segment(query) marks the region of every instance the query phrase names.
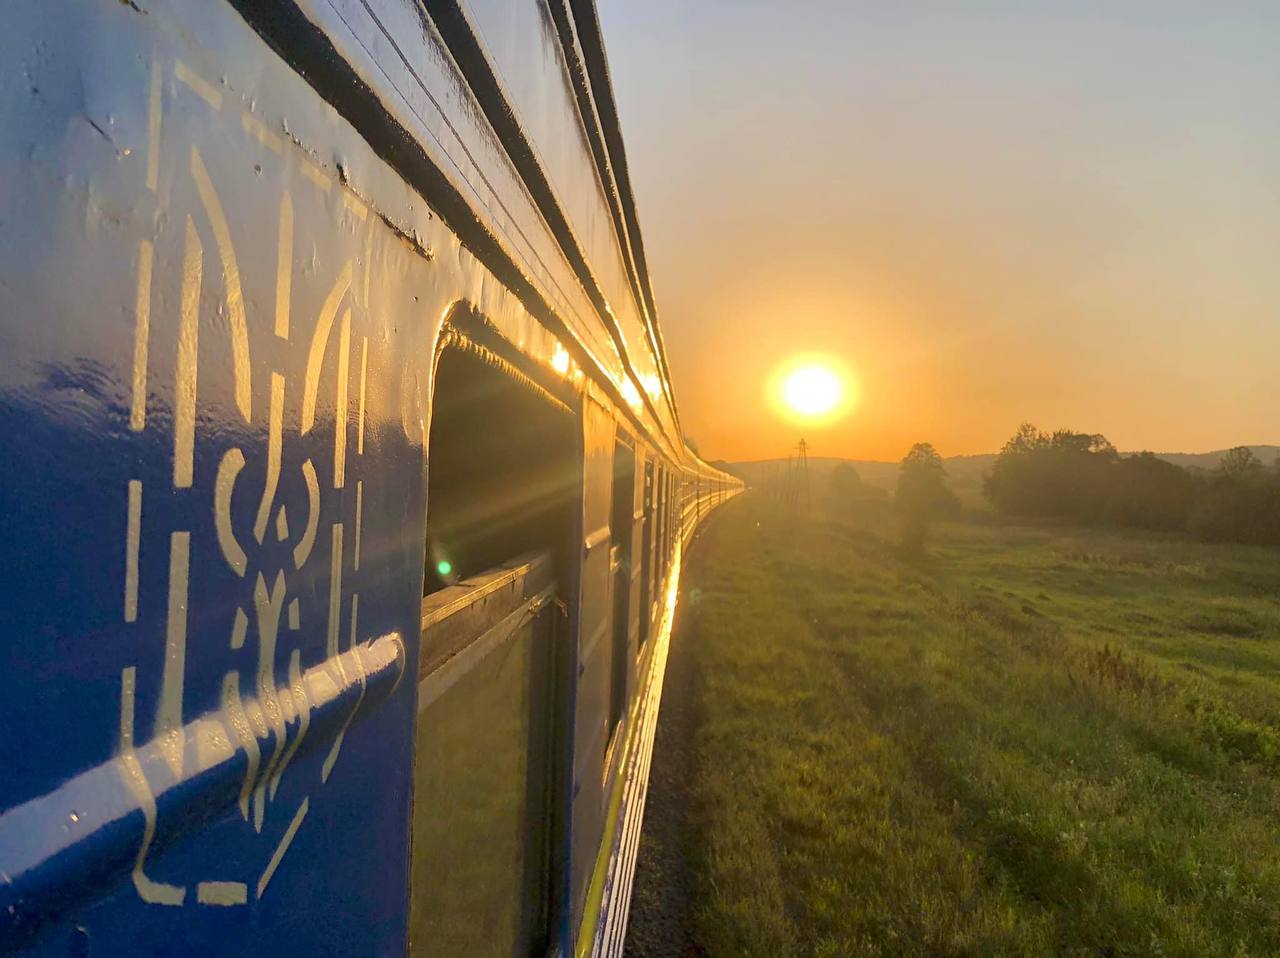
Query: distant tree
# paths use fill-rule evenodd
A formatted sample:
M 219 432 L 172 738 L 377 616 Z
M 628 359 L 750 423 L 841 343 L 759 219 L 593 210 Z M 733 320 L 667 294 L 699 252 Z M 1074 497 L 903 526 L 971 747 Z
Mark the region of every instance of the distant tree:
M 1101 434 L 1078 433 L 1068 430 L 1057 430 L 1050 439 L 1051 476 L 1053 480 L 1046 491 L 1058 514 L 1085 521 L 1093 521 L 1104 518 L 1107 494 L 1114 477 L 1114 468 L 1119 459 L 1119 454 L 1111 443 Z
M 1004 445 L 984 483 L 984 494 L 998 509 L 1015 514 L 1035 514 L 1042 508 L 1039 474 L 1044 472 L 1043 453 L 1049 446 L 1050 437 L 1025 421 Z
M 839 497 L 854 493 L 861 485 L 861 479 L 854 467 L 849 462 L 840 462 L 834 468 L 830 476 L 830 485 L 834 494 Z
M 1201 491 L 1201 482 L 1189 471 L 1160 458 L 1149 451 L 1122 458 L 1117 461 L 1110 477 L 1110 487 L 1105 505 L 1105 518 L 1119 525 L 1171 531 L 1185 527 L 1195 502 Z
M 693 438 L 686 434 L 684 436 L 684 441 L 687 447 L 694 452 L 694 454 L 699 456 L 701 455 L 699 445 Z
M 1018 427 L 1013 437 L 1007 441 L 1002 451 L 1012 453 L 1031 453 L 1043 449 L 1048 445 L 1050 437 L 1046 434 L 1041 432 L 1032 424 L 1028 422 L 1022 422 Z
M 1110 484 L 1112 468 L 1119 459 L 1118 453 L 1105 436 L 1064 430 L 1049 434 L 1041 432 L 1029 423 L 1023 423 L 1004 446 L 984 484 L 984 494 L 999 509 L 1013 514 L 1064 517 L 1086 520 L 1100 518 Z
M 1248 447 L 1235 447 L 1225 453 L 1216 470 L 1211 473 L 1191 514 L 1188 525 L 1191 532 L 1201 538 L 1210 540 L 1265 544 L 1280 544 L 1280 474 L 1266 468 Z
M 863 484 L 857 470 L 849 462 L 839 462 L 834 467 L 827 478 L 827 491 L 832 505 L 838 510 L 851 511 L 867 499 L 869 491 Z
M 938 516 L 957 505 L 955 497 L 946 486 L 946 473 L 941 457 L 930 443 L 916 443 L 901 463 L 895 494 L 895 507 L 898 516 L 902 547 L 909 552 L 920 552 L 924 547 L 930 527 Z
M 1248 446 L 1237 446 L 1226 451 L 1218 465 L 1218 473 L 1222 476 L 1234 481 L 1244 481 L 1259 478 L 1264 471 L 1264 465 Z

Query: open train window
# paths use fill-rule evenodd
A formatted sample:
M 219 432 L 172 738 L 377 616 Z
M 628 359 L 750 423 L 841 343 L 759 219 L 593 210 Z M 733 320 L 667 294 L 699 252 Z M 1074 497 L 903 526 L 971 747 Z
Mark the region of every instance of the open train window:
M 479 348 L 448 347 L 441 355 L 436 372 L 428 456 L 427 560 L 423 594 L 431 593 L 527 552 L 545 550 L 562 553 L 571 546 L 580 485 L 577 422 L 567 407 Z
M 440 354 L 436 371 L 428 452 L 427 534 L 415 749 L 410 924 L 410 955 L 528 954 L 545 954 L 558 904 L 557 857 L 551 853 L 562 829 L 557 810 L 563 804 L 557 685 L 566 619 L 558 609 L 574 591 L 581 488 L 580 422 L 574 412 L 489 349 L 458 338 Z

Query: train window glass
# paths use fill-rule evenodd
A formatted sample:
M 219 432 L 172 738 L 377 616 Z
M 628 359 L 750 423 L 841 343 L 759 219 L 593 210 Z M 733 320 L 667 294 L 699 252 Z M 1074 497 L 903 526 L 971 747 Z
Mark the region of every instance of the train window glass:
M 625 707 L 629 664 L 630 612 L 633 559 L 633 544 L 635 476 L 635 458 L 632 449 L 622 441 L 615 444 L 611 523 L 612 537 L 613 644 L 610 725 L 612 730 L 620 722 Z
M 664 585 L 658 596 L 659 608 L 663 608 L 665 597 L 665 590 L 669 567 L 670 526 L 669 505 L 670 471 L 664 468 L 663 479 L 660 492 L 661 534 L 661 552 L 659 558 L 661 580 Z
M 655 525 L 654 506 L 655 468 L 653 459 L 647 459 L 644 466 L 643 507 L 644 514 L 642 530 L 641 577 L 640 599 L 638 611 L 639 617 L 639 646 L 643 647 L 649 636 L 651 629 L 651 614 L 653 561 Z
M 579 422 L 567 409 L 477 347 L 449 347 L 441 354 L 436 372 L 428 455 L 427 567 L 424 586 L 413 797 L 410 951 L 412 955 L 535 954 L 547 949 L 554 894 L 552 845 L 556 803 L 555 675 L 558 668 L 556 634 L 565 627 L 555 599 L 570 594 L 581 485 Z
M 660 467 L 656 493 L 657 502 L 656 506 L 657 520 L 657 540 L 655 561 L 657 570 L 655 578 L 656 582 L 655 596 L 660 606 L 663 596 L 663 586 L 665 582 L 667 570 L 666 561 L 666 551 L 668 532 L 666 509 L 666 489 L 668 478 L 668 473 L 666 467 Z
M 655 603 L 659 601 L 661 597 L 662 581 L 664 576 L 663 553 L 663 544 L 665 536 L 664 518 L 662 512 L 662 504 L 663 498 L 662 491 L 665 480 L 665 467 L 658 466 L 654 494 L 655 532 L 654 555 L 654 592 L 652 598 Z
M 664 568 L 669 576 L 674 553 L 674 537 L 676 528 L 675 519 L 675 479 L 674 475 L 669 475 L 665 490 L 664 510 L 666 525 Z

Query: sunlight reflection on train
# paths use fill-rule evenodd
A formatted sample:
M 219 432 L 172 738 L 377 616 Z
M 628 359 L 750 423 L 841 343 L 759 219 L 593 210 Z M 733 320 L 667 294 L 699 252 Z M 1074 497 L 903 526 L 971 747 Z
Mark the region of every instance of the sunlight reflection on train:
M 621 386 L 621 392 L 623 397 L 627 403 L 633 410 L 639 410 L 642 400 L 638 389 L 630 378 L 622 379 Z
M 563 376 L 569 372 L 570 366 L 570 357 L 568 353 L 561 344 L 557 342 L 551 360 L 551 365 L 554 371 Z

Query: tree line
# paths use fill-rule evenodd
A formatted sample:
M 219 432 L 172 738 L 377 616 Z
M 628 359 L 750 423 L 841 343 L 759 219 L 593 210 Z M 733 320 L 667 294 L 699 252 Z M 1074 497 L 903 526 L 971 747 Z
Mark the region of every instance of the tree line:
M 1122 456 L 1104 436 L 1063 430 L 1046 433 L 1025 422 L 1003 447 L 984 483 L 984 495 L 998 511 L 1014 516 L 1064 519 L 1083 523 L 1186 532 L 1203 540 L 1260 544 L 1280 544 L 1280 459 L 1267 466 L 1247 446 L 1230 449 L 1214 470 L 1184 468 L 1146 452 Z

